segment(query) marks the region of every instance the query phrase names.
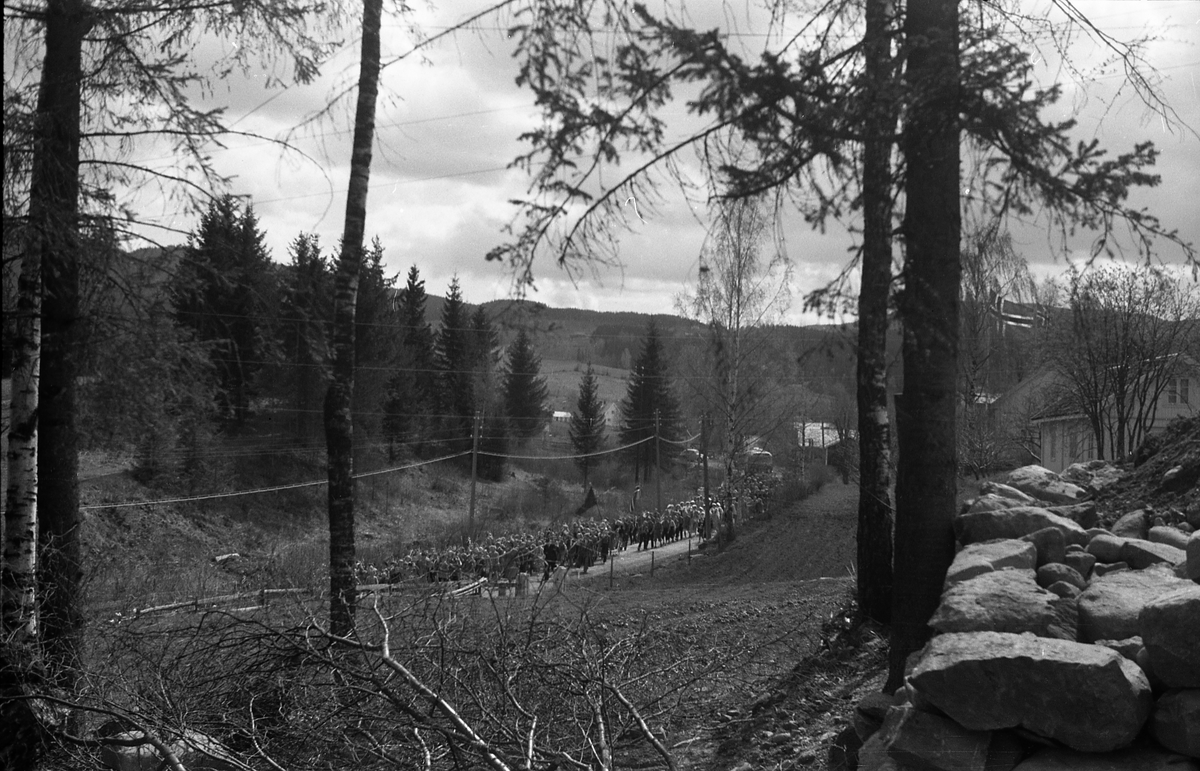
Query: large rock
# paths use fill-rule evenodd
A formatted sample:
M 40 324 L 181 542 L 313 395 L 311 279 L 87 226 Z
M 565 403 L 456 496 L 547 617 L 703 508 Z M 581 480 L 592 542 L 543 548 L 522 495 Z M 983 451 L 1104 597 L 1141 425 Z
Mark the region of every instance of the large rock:
M 1157 700 L 1151 720 L 1151 730 L 1156 740 L 1165 748 L 1196 758 L 1200 758 L 1200 689 L 1168 691 Z
M 873 692 L 862 699 L 856 706 L 852 718 L 852 724 L 860 740 L 864 742 L 879 730 L 888 711 L 895 705 L 893 697 L 887 694 Z
M 1050 592 L 1062 598 L 1072 600 L 1077 600 L 1078 596 L 1082 593 L 1081 589 L 1065 581 L 1060 580 L 1052 583 L 1045 588 Z
M 1143 569 L 1155 564 L 1164 563 L 1171 566 L 1182 564 L 1186 559 L 1186 554 L 1183 550 L 1170 545 L 1132 538 L 1127 538 L 1121 546 L 1120 559 L 1136 570 Z
M 1104 646 L 1114 650 L 1122 655 L 1129 660 L 1136 662 L 1138 654 L 1143 651 L 1144 646 L 1140 635 L 1122 640 L 1096 640 L 1095 644 Z
M 1065 560 L 1066 540 L 1062 531 L 1055 527 L 1046 527 L 1022 537 L 1023 540 L 1034 544 L 1037 550 L 1037 566 L 1040 567 L 1049 563 L 1060 563 Z
M 1005 480 L 1007 484 L 1041 501 L 1045 501 L 1055 504 L 1072 504 L 1081 502 L 1089 497 L 1087 491 L 1078 485 L 1063 480 L 1058 474 L 1038 465 L 1030 465 L 1012 471 Z
M 1078 504 L 1046 507 L 1053 513 L 1071 519 L 1084 528 L 1096 527 L 1100 521 L 1095 501 L 1089 501 Z
M 951 585 L 943 593 L 940 605 L 928 624 L 940 633 L 984 631 L 1018 633 L 1029 632 L 1039 636 L 1071 640 L 1076 640 L 1078 620 L 1075 600 L 1061 597 L 1038 586 L 1033 571 L 1012 569 L 986 573 Z
M 1189 538 L 1188 534 L 1177 528 L 1168 526 L 1155 526 L 1150 528 L 1147 538 L 1152 542 L 1170 545 L 1182 550 L 1186 550 Z
M 964 512 L 954 519 L 955 534 L 962 543 L 968 544 L 997 539 L 1020 538 L 1047 527 L 1055 527 L 1063 532 L 1067 544 L 1087 545 L 1088 537 L 1085 530 L 1072 520 L 1056 515 L 1044 508 L 1036 507 L 1022 507 L 986 512 Z
M 1112 563 L 1100 563 L 1095 565 L 1093 569 L 1093 578 L 1100 577 L 1109 573 L 1129 570 L 1129 566 L 1123 562 L 1116 562 Z
M 1036 575 L 1037 584 L 1045 589 L 1057 582 L 1062 581 L 1067 583 L 1081 591 L 1086 589 L 1087 581 L 1078 571 L 1066 564 L 1060 563 L 1049 563 L 1038 568 Z
M 910 705 L 902 705 L 889 710 L 880 729 L 864 747 L 860 755 L 860 771 L 895 768 L 918 768 L 928 771 L 998 771 L 1012 769 L 1019 759 L 1020 748 L 1005 734 L 995 734 L 990 731 L 970 731 L 945 718 L 917 710 Z
M 1126 746 L 1138 735 L 1152 708 L 1151 688 L 1142 670 L 1113 650 L 1077 642 L 995 632 L 936 635 L 925 648 L 910 680 L 916 690 L 947 716 L 972 731 L 1019 727 L 1084 752 L 1106 752 Z
M 1144 645 L 1154 673 L 1166 686 L 1178 688 L 1200 688 L 1200 586 L 1186 581 L 1177 581 L 1182 587 L 1160 594 L 1146 603 L 1140 612 L 1138 620 Z
M 1092 492 L 1098 492 L 1120 480 L 1124 474 L 1119 468 L 1104 460 L 1094 460 L 1085 462 L 1073 464 L 1063 471 L 1060 476 L 1063 480 L 1083 487 Z
M 992 511 L 1009 508 L 1013 508 L 1031 505 L 1031 504 L 1018 501 L 1008 498 L 993 494 L 983 494 L 978 497 L 970 500 L 965 504 L 964 511 L 977 512 Z
M 1200 482 L 1200 460 L 1193 458 L 1184 463 L 1173 467 L 1163 474 L 1159 484 L 1159 490 L 1165 492 L 1184 492 L 1196 486 L 1197 482 Z
M 1037 499 L 1009 485 L 992 481 L 986 481 L 981 486 L 980 490 L 982 495 L 993 495 L 1013 501 L 1020 505 L 1037 505 Z
M 1086 548 L 1087 552 L 1095 557 L 1097 561 L 1104 563 L 1113 563 L 1121 561 L 1121 550 L 1125 542 L 1124 538 L 1118 537 L 1108 532 L 1100 532 L 1090 538 Z
M 1093 568 L 1096 562 L 1096 557 L 1080 548 L 1072 549 L 1068 548 L 1064 556 L 1063 563 L 1076 570 L 1080 575 L 1086 579 L 1090 577 Z
M 1196 764 L 1187 758 L 1171 752 L 1149 747 L 1138 747 L 1102 755 L 1055 748 L 1047 748 L 1039 750 L 1019 764 L 1013 771 L 1200 771 Z
M 989 542 L 969 544 L 957 553 L 947 573 L 945 581 L 947 586 L 986 573 L 1008 568 L 1033 570 L 1036 565 L 1037 552 L 1033 543 L 1012 538 Z
M 1116 520 L 1110 529 L 1115 536 L 1123 538 L 1132 538 L 1145 539 L 1149 529 L 1149 521 L 1148 512 L 1142 509 L 1138 509 L 1127 513 Z
M 1200 582 L 1200 531 L 1195 531 L 1190 536 L 1185 550 L 1187 559 L 1186 566 L 1186 574 L 1188 578 L 1195 582 Z
M 1188 582 L 1178 579 L 1167 568 L 1153 567 L 1146 570 L 1136 571 L 1124 570 L 1092 578 L 1088 587 L 1078 599 L 1079 639 L 1087 643 L 1103 639 L 1123 639 L 1141 634 L 1140 613 L 1152 600 L 1175 589 L 1189 586 Z

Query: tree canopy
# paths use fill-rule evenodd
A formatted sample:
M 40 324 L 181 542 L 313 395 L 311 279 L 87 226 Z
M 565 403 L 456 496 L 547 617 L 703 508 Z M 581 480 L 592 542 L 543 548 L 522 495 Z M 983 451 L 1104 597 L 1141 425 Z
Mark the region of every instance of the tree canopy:
M 682 427 L 682 415 L 673 388 L 672 376 L 658 328 L 652 320 L 649 324 L 628 382 L 626 396 L 621 405 L 622 422 L 619 434 L 622 444 L 638 444 L 627 452 L 627 457 L 635 469 L 635 474 L 645 479 L 650 469 L 660 462 L 665 466 L 678 452 L 670 442 L 679 438 Z
M 238 425 L 245 422 L 255 387 L 256 375 L 270 355 L 274 337 L 265 328 L 267 310 L 272 304 L 268 254 L 252 206 L 242 208 L 234 197 L 226 195 L 212 202 L 192 236 L 172 288 L 175 313 L 180 325 L 192 330 L 196 339 L 207 346 L 217 379 L 216 385 L 221 410 Z
M 577 457 L 575 463 L 582 473 L 584 487 L 587 488 L 589 471 L 597 462 L 596 458 L 587 456 L 600 450 L 604 443 L 605 424 L 603 410 L 603 405 L 598 396 L 598 386 L 593 366 L 589 363 L 580 381 L 575 411 L 570 418 L 569 433 L 573 450 Z
M 540 373 L 541 361 L 526 331 L 521 329 L 513 343 L 509 346 L 507 363 L 504 375 L 503 388 L 505 411 L 510 426 L 516 435 L 528 438 L 536 435 L 544 423 L 548 396 L 547 383 Z

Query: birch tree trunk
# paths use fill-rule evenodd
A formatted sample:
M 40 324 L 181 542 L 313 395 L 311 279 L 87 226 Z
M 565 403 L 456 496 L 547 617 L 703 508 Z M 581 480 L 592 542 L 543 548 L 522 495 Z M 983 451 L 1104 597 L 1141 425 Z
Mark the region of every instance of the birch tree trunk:
M 4 638 L 23 644 L 35 641 L 37 634 L 37 504 L 38 490 L 37 441 L 38 437 L 37 414 L 40 366 L 41 262 L 38 248 L 28 248 L 23 256 L 18 285 L 16 333 L 10 346 L 13 361 L 9 435 L 7 448 L 8 480 L 4 518 L 4 544 L 0 581 L 1 633 Z
M 333 635 L 344 636 L 352 633 L 356 608 L 353 458 L 352 402 L 355 370 L 355 312 L 359 277 L 363 256 L 366 210 L 380 68 L 380 37 L 382 0 L 364 0 L 363 29 L 357 103 L 345 221 L 336 287 L 333 338 L 333 377 L 326 395 L 324 413 L 328 460 L 328 511 L 330 535 L 330 628 Z
M 891 99 L 892 64 L 890 27 L 894 9 L 890 0 L 866 0 L 865 65 L 865 94 L 866 108 L 862 187 L 864 226 L 861 286 L 859 296 L 857 369 L 856 378 L 860 466 L 857 542 L 857 602 L 864 615 L 886 624 L 891 617 L 893 515 L 890 466 L 890 428 L 888 410 L 887 353 L 888 309 L 892 276 L 892 220 L 891 137 L 896 125 L 896 112 Z
M 907 165 L 906 198 L 903 232 L 906 243 L 904 285 L 898 304 L 903 322 L 904 393 L 896 408 L 899 451 L 896 487 L 895 573 L 888 680 L 885 689 L 890 692 L 902 684 L 906 656 L 920 649 L 930 636 L 928 622 L 939 603 L 944 578 L 954 554 L 953 519 L 956 493 L 956 401 L 960 279 L 959 56 L 958 8 L 956 0 L 914 0 L 908 4 L 904 35 L 910 46 L 906 75 L 910 104 L 902 138 Z

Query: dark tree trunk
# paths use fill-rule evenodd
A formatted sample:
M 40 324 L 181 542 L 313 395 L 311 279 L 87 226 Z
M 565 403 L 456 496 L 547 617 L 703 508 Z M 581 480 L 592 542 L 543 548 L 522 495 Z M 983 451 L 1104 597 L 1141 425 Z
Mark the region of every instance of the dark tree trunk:
M 43 651 L 59 687 L 72 688 L 81 657 L 83 616 L 80 608 L 82 577 L 76 415 L 76 371 L 79 318 L 78 222 L 82 40 L 91 24 L 85 4 L 76 0 L 51 1 L 46 8 L 46 54 L 40 87 L 29 213 L 32 236 L 41 253 L 43 291 L 41 369 L 39 389 L 39 565 Z
M 362 262 L 366 212 L 380 66 L 380 35 L 382 0 L 364 0 L 363 28 L 357 104 L 352 148 L 351 169 L 341 254 L 339 261 L 335 302 L 333 379 L 327 392 L 324 411 L 328 458 L 330 551 L 330 629 L 334 635 L 344 636 L 353 632 L 356 603 L 356 589 L 353 569 L 355 553 L 352 412 L 355 360 L 355 316 L 358 282 Z
M 336 635 L 345 636 L 353 630 L 356 601 L 356 590 L 353 567 L 355 558 L 352 401 L 355 359 L 354 352 L 354 319 L 359 271 L 358 256 L 349 248 L 343 247 L 337 276 L 333 339 L 333 377 L 326 393 L 324 414 L 328 461 L 328 508 L 330 539 L 330 629 Z
M 958 310 L 960 283 L 959 137 L 958 106 L 958 13 L 956 0 L 916 0 L 907 7 L 904 38 L 910 43 L 906 77 L 910 106 L 902 137 L 907 167 L 906 198 L 903 232 L 906 245 L 904 285 L 898 304 L 904 326 L 903 356 L 904 392 L 897 405 L 898 465 L 896 487 L 895 578 L 887 690 L 901 686 L 906 656 L 920 649 L 930 636 L 928 621 L 938 606 L 945 574 L 954 554 L 952 520 L 955 510 L 956 439 L 955 434 Z
M 864 615 L 886 624 L 891 616 L 893 511 L 890 484 L 890 430 L 887 398 L 887 356 L 888 306 L 892 275 L 892 185 L 890 161 L 896 117 L 891 95 L 892 66 L 890 29 L 893 10 L 891 0 L 867 0 L 865 45 L 866 57 L 866 107 L 862 189 L 864 220 L 864 235 L 858 326 L 857 397 L 860 461 L 857 558 L 857 601 Z

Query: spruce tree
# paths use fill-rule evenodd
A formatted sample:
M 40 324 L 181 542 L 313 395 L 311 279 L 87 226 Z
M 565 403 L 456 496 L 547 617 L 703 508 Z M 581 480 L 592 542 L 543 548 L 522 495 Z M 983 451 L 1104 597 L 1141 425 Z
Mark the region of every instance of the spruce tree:
M 499 336 L 482 306 L 477 306 L 470 319 L 469 349 L 472 372 L 472 390 L 476 413 L 481 416 L 478 470 L 480 477 L 492 481 L 500 481 L 504 474 L 509 432 L 509 426 L 503 414 L 504 409 L 503 396 L 497 385 L 501 355 Z
M 241 211 L 234 196 L 227 195 L 213 201 L 202 216 L 198 230 L 190 236 L 188 249 L 171 290 L 178 325 L 191 329 L 196 340 L 208 345 L 218 387 L 218 401 L 224 415 L 240 425 L 245 420 L 254 391 L 255 377 L 263 362 L 271 358 L 265 321 L 271 311 L 269 299 L 274 295 L 270 263 L 262 232 L 251 207 Z
M 580 383 L 576 411 L 570 420 L 569 433 L 575 456 L 585 456 L 600 450 L 604 442 L 604 423 L 603 406 L 598 397 L 598 386 L 593 368 L 590 362 Z M 597 464 L 598 457 L 576 457 L 575 462 L 583 475 L 583 485 L 586 491 L 588 485 L 589 470 Z
M 388 370 L 399 356 L 401 337 L 399 333 L 400 315 L 392 300 L 396 276 L 389 277 L 385 274 L 383 262 L 383 247 L 377 238 L 366 252 L 361 266 L 355 313 L 355 350 L 356 372 L 352 399 L 355 429 L 360 432 L 360 445 L 368 444 L 381 433 L 381 421 L 378 416 L 387 401 Z
M 515 435 L 527 438 L 535 436 L 543 424 L 549 392 L 545 379 L 540 376 L 541 361 L 526 331 L 522 329 L 508 351 L 508 360 L 503 385 L 504 408 L 509 424 Z
M 408 445 L 416 454 L 424 451 L 436 409 L 439 388 L 435 362 L 435 338 L 431 327 L 426 319 L 427 292 L 416 265 L 410 268 L 406 284 L 399 292 L 398 305 L 399 324 L 401 328 L 400 347 L 393 372 L 388 382 L 383 430 L 389 449 L 389 457 L 395 458 L 397 444 Z
M 621 405 L 622 421 L 620 436 L 622 444 L 632 444 L 657 436 L 657 441 L 646 442 L 630 449 L 625 456 L 635 467 L 635 478 L 644 479 L 657 457 L 666 466 L 675 451 L 668 441 L 678 438 L 681 421 L 681 413 L 678 401 L 674 395 L 668 366 L 657 327 L 653 320 L 649 323 L 642 346 L 629 380 L 627 394 Z
M 470 319 L 457 277 L 451 281 L 442 313 L 436 343 L 436 364 L 439 375 L 439 385 L 437 407 L 441 429 L 438 433 L 438 447 L 446 452 L 452 452 L 470 449 L 475 405 Z
M 330 266 L 321 254 L 317 235 L 301 233 L 288 248 L 293 261 L 285 269 L 285 287 L 282 303 L 282 322 L 277 325 L 276 337 L 284 363 L 279 386 L 289 407 L 294 411 L 293 434 L 297 443 L 306 444 L 319 433 L 327 377 L 324 368 L 329 356 L 329 325 L 331 321 L 333 290 L 333 277 Z
M 468 334 L 469 360 L 475 375 L 475 383 L 476 409 L 483 412 L 494 412 L 499 405 L 490 404 L 496 397 L 495 381 L 500 361 L 500 347 L 499 336 L 482 306 L 478 306 L 471 315 Z

